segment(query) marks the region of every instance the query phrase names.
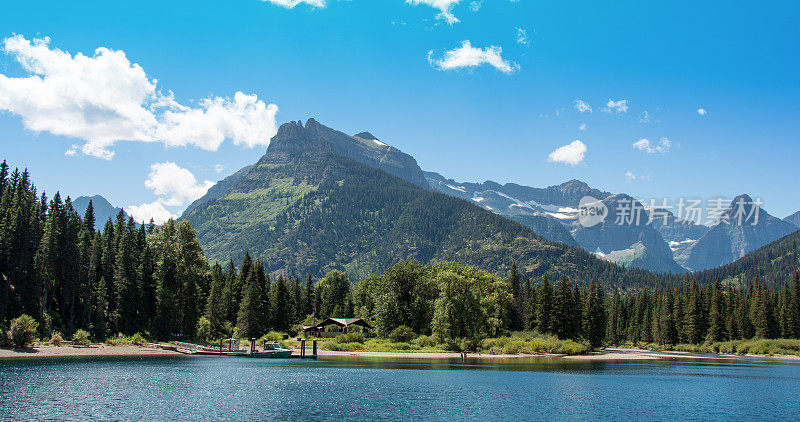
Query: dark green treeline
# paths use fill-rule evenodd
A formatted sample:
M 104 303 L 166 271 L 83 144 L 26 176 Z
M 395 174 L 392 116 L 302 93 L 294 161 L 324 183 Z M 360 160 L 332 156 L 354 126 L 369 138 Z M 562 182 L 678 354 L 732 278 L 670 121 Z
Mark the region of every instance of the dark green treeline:
M 767 287 L 756 277 L 748 284 L 724 285 L 718 281 L 701 286 L 689 279 L 672 289 L 630 291 L 608 291 L 593 283 L 579 285 L 564 277 L 553 284 L 546 276 L 536 280 L 522 280 L 514 267 L 506 277 L 455 263 L 422 264 L 411 261 L 397 263 L 380 275 L 368 277 L 351 285 L 342 272 L 332 271 L 318 281 L 265 274 L 265 265 L 246 254 L 238 267 L 232 262 L 209 265 L 189 223 L 170 221 L 161 226 L 138 225 L 121 213 L 98 230 L 90 205 L 82 217 L 73 208 L 69 198 L 39 196 L 26 171 L 11 171 L 4 162 L 0 168 L 0 323 L 6 328 L 10 319 L 26 313 L 39 321 L 43 337 L 57 331 L 69 336 L 78 329 L 89 330 L 97 340 L 116 334 L 146 333 L 157 339 L 184 338 L 213 339 L 233 335 L 257 337 L 270 330 L 291 331 L 294 325 L 318 317 L 360 316 L 371 321 L 382 336 L 404 326 L 417 334 L 435 335 L 443 342 L 499 336 L 512 331 L 528 330 L 554 334 L 563 339 L 585 340 L 594 346 L 630 342 L 673 344 L 748 338 L 800 338 L 800 284 L 797 274 L 776 289 Z

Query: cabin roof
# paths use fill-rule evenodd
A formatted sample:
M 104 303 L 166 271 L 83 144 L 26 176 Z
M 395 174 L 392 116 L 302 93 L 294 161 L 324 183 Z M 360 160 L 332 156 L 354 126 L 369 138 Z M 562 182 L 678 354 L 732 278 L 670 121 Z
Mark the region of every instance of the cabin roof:
M 374 328 L 363 319 L 361 318 L 328 318 L 318 324 L 313 326 L 304 326 L 303 329 L 307 331 L 308 330 L 318 330 L 323 328 L 329 325 L 336 325 L 342 327 L 347 327 L 353 325 L 361 326 L 367 328 Z

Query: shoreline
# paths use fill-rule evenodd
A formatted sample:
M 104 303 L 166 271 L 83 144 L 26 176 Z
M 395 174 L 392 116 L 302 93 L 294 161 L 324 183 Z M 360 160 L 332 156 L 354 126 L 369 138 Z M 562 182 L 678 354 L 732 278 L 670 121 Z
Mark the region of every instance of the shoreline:
M 772 356 L 762 355 L 702 354 L 677 351 L 658 351 L 642 349 L 609 348 L 602 351 L 579 355 L 549 354 L 503 354 L 467 353 L 466 359 L 492 360 L 497 359 L 562 359 L 570 361 L 603 362 L 648 360 L 694 359 L 699 360 L 759 360 L 800 362 L 800 356 L 792 355 L 776 355 Z M 113 346 L 102 344 L 95 344 L 86 347 L 64 346 L 38 346 L 19 350 L 8 348 L 0 348 L 0 360 L 13 359 L 24 359 L 84 357 L 150 357 L 173 356 L 194 356 L 173 350 L 143 346 Z M 456 352 L 381 352 L 359 351 L 336 351 L 318 350 L 318 358 L 333 357 L 416 359 L 462 359 L 461 354 Z M 295 348 L 293 357 L 299 357 L 299 350 Z
M 111 346 L 103 344 L 94 344 L 92 345 L 83 347 L 67 346 L 44 346 L 30 347 L 23 349 L 0 348 L 0 359 L 30 359 L 47 358 L 70 357 L 134 357 L 157 356 L 186 356 L 183 354 L 175 351 L 142 346 Z

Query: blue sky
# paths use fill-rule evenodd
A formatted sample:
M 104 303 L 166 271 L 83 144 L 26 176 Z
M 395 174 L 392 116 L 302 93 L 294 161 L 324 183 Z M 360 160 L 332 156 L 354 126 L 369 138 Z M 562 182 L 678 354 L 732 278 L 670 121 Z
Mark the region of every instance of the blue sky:
M 423 0 L 414 5 L 402 0 L 317 0 L 317 8 L 303 3 L 289 9 L 290 0 L 185 1 L 181 2 L 13 2 L 0 15 L 0 39 L 8 39 L 0 63 L 0 142 L 10 165 L 30 168 L 40 188 L 72 195 L 101 194 L 119 206 L 151 204 L 176 215 L 211 183 L 258 159 L 263 154 L 271 124 L 314 117 L 322 123 L 350 134 L 368 130 L 385 142 L 415 156 L 421 167 L 461 181 L 493 180 L 545 187 L 577 177 L 600 189 L 646 198 L 730 198 L 745 192 L 761 198 L 768 212 L 781 218 L 800 209 L 798 189 L 800 62 L 800 5 L 796 2 L 695 2 L 483 0 L 477 7 L 472 1 Z M 57 61 L 39 76 L 50 80 L 34 92 L 24 80 L 36 72 L 21 66 L 20 57 L 38 61 L 51 56 L 73 60 L 78 52 L 88 60 L 66 70 Z M 98 127 L 97 120 L 108 115 L 104 107 L 120 95 L 134 106 L 143 94 L 145 105 L 110 127 Z M 107 58 L 124 53 L 124 73 L 92 61 L 98 47 L 108 48 Z M 435 6 L 449 3 L 450 24 Z M 37 49 L 23 45 L 46 37 L 51 40 Z M 585 101 L 593 111 L 578 112 L 575 100 Z M 604 112 L 610 99 L 626 106 Z M 50 110 L 52 90 L 60 103 Z M 550 155 L 567 144 L 574 147 L 557 155 Z M 113 142 L 114 136 L 138 139 Z M 518 42 L 521 28 L 528 42 Z

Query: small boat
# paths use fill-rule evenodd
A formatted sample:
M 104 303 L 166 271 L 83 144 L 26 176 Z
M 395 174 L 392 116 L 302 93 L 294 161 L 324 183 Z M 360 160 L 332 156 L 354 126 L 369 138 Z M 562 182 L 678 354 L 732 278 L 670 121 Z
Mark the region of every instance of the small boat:
M 268 358 L 289 358 L 293 354 L 292 350 L 286 348 L 277 342 L 265 342 L 262 351 L 258 351 L 254 350 L 250 355 L 251 357 Z

